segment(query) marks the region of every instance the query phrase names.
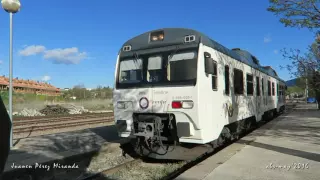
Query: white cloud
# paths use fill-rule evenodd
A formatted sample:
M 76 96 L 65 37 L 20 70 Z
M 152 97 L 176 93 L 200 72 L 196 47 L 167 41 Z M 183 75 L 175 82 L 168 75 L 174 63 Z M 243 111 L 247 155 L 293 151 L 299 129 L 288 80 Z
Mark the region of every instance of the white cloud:
M 268 43 L 272 41 L 273 40 L 269 37 L 264 37 L 264 43 Z
M 268 43 L 272 41 L 271 36 L 270 38 L 270 34 L 269 34 L 265 36 L 264 39 L 264 43 Z
M 45 75 L 47 76 L 43 76 L 42 79 L 42 81 L 46 81 L 46 82 L 50 80 L 51 78 L 52 77 Z
M 278 54 L 278 50 L 274 50 L 274 52 L 273 50 L 274 54 Z
M 24 49 L 19 51 L 19 54 L 23 56 L 29 56 L 39 54 L 45 51 L 47 49 L 44 46 L 40 45 L 33 45 L 29 46 L 25 46 Z
M 86 52 L 80 52 L 77 47 L 67 48 L 62 49 L 62 48 L 51 49 L 47 49 L 47 48 L 41 45 L 31 45 L 33 46 L 28 46 L 24 47 L 24 49 L 19 51 L 19 54 L 23 56 L 29 56 L 39 54 L 43 54 L 43 58 L 46 59 L 51 60 L 53 63 L 58 64 L 77 64 L 81 61 L 85 59 L 89 59 Z
M 85 52 L 79 52 L 78 48 L 74 47 L 70 48 L 61 49 L 61 48 L 49 50 L 45 51 L 43 56 L 45 59 L 49 59 L 53 60 L 54 63 L 59 64 L 77 64 L 82 60 L 83 60 L 87 58 L 87 53 Z

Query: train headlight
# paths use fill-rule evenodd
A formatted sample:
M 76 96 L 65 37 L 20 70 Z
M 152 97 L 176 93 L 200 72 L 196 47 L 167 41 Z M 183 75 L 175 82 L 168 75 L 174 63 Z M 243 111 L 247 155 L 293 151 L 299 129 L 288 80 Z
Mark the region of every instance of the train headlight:
M 152 36 L 151 40 L 152 38 L 152 41 L 157 41 L 158 39 L 158 37 L 156 36 Z
M 162 41 L 164 38 L 164 32 L 162 31 L 158 31 L 154 32 L 151 32 L 150 35 L 150 41 Z
M 123 51 L 131 51 L 131 46 L 129 45 L 127 45 L 123 47 Z
M 187 109 L 192 109 L 194 104 L 193 101 L 183 101 L 182 104 L 182 108 Z
M 187 43 L 192 42 L 196 40 L 195 35 L 188 35 L 187 37 L 186 35 L 184 41 Z
M 190 100 L 187 100 L 183 101 L 173 101 L 171 106 L 172 106 L 173 109 L 182 109 L 180 108 L 187 109 L 192 109 L 194 105 L 194 102 Z
M 117 104 L 117 108 L 120 109 L 125 109 L 125 102 L 118 102 Z

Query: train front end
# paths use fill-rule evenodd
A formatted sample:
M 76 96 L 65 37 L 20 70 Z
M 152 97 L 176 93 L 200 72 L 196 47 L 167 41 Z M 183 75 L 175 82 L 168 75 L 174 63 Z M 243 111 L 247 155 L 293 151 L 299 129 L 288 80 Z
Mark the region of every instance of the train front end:
M 183 142 L 187 143 L 195 139 L 200 139 L 198 118 L 197 111 L 197 87 L 196 89 L 199 43 L 200 39 L 195 36 L 191 30 L 167 29 L 163 29 L 142 34 L 126 42 L 119 53 L 117 60 L 115 76 L 115 86 L 113 94 L 114 114 L 115 121 L 118 133 L 120 137 L 131 139 L 132 147 L 139 155 L 160 159 L 187 159 L 195 156 L 194 152 L 188 148 L 182 146 Z

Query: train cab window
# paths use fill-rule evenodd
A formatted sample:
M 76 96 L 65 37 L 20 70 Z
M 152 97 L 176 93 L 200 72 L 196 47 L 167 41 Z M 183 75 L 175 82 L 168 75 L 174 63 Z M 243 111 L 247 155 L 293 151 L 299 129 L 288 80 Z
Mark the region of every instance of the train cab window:
M 256 95 L 259 96 L 260 96 L 260 80 L 259 82 L 260 78 L 258 77 L 256 77 Z
M 273 81 L 272 84 L 272 96 L 275 96 L 275 85 Z
M 243 71 L 238 69 L 234 68 L 234 74 L 233 78 L 234 90 L 235 94 L 239 95 L 243 94 L 244 89 L 243 78 Z
M 217 74 L 217 62 L 215 61 L 213 61 L 214 71 L 212 75 L 212 88 L 213 90 L 217 90 L 218 81 Z
M 137 59 L 135 60 L 131 59 L 127 59 L 129 60 L 124 60 L 120 62 L 119 81 L 119 83 L 136 83 L 141 81 L 142 79 L 142 59 Z
M 280 94 L 279 89 L 279 84 L 277 82 L 277 96 L 281 95 Z
M 173 82 L 187 81 L 191 80 L 195 80 L 197 76 L 197 53 L 193 51 L 184 52 L 176 53 L 173 54 L 168 56 L 168 63 L 166 69 L 167 80 Z
M 246 75 L 247 87 L 247 95 L 253 95 L 254 88 L 253 83 L 253 76 L 249 74 Z
M 271 96 L 271 82 L 269 80 L 266 82 L 268 82 L 267 86 L 268 84 L 268 96 Z
M 163 74 L 162 65 L 162 57 L 160 56 L 155 56 L 153 57 L 149 57 L 148 60 L 148 65 L 147 78 L 148 82 L 158 82 L 162 80 L 161 78 L 163 77 L 162 72 Z
M 227 65 L 225 65 L 225 94 L 228 95 L 229 95 L 230 91 L 230 84 L 229 81 L 230 83 L 229 76 L 229 66 Z

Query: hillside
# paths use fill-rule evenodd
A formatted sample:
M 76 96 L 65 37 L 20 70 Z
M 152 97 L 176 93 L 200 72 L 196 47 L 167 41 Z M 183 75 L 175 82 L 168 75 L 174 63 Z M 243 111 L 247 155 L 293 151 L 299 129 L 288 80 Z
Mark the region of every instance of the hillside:
M 286 81 L 287 88 L 288 87 L 296 86 L 296 83 L 298 78 L 294 78 L 296 79 L 293 79 Z

